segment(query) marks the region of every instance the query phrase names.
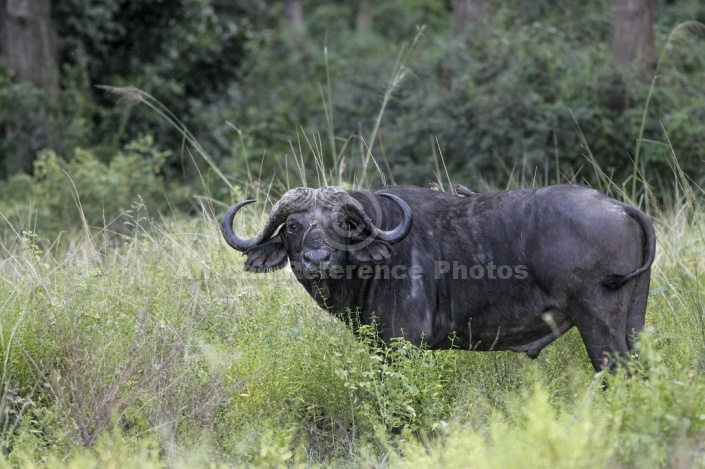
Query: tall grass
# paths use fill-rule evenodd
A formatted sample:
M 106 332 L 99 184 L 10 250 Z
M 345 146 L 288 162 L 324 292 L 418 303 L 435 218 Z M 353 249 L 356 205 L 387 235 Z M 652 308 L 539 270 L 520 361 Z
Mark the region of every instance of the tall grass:
M 672 205 L 655 211 L 659 243 L 639 367 L 646 380 L 607 376 L 609 387 L 603 392 L 600 377 L 595 377 L 578 334 L 572 331 L 532 361 L 518 354 L 421 351 L 401 341 L 392 349 L 377 348 L 373 330 L 356 339 L 342 323 L 320 310 L 284 270 L 261 278 L 243 273 L 240 256 L 224 245 L 217 229 L 218 219 L 206 203 L 200 219 L 150 219 L 141 209 L 130 213 L 130 230 L 111 246 L 104 245 L 104 234 L 88 228 L 75 233 L 66 250 L 55 254 L 48 239 L 20 227 L 2 241 L 0 327 L 2 349 L 1 428 L 5 464 L 58 467 L 132 464 L 162 466 L 217 465 L 464 466 L 634 466 L 685 467 L 705 463 L 703 436 L 705 429 L 705 333 L 703 209 L 698 188 L 693 189 L 674 161 L 674 176 L 680 181 Z M 238 220 L 243 233 L 262 223 L 259 210 Z

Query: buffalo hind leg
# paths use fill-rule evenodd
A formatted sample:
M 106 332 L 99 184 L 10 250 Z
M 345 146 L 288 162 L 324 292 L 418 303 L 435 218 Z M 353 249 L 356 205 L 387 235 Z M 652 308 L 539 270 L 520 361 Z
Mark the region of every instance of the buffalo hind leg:
M 639 333 L 643 330 L 645 323 L 646 306 L 647 304 L 650 280 L 650 271 L 645 272 L 636 279 L 627 315 L 626 336 L 628 350 L 633 353 Z
M 600 301 L 598 296 L 590 296 L 591 300 L 582 300 L 571 309 L 572 319 L 578 329 L 593 366 L 597 372 L 607 369 L 613 372 L 629 358 L 629 348 L 627 342 L 626 325 L 627 321 L 626 312 L 630 297 L 629 293 L 625 299 L 624 294 Z
M 588 348 L 588 353 L 592 363 L 597 372 L 607 370 L 614 374 L 620 366 L 624 366 L 629 361 L 630 357 L 626 347 L 626 341 L 617 339 L 620 344 L 614 343 L 607 345 L 609 346 Z
M 625 334 L 613 333 L 605 334 L 603 330 L 598 332 L 590 328 L 587 330 L 579 328 L 580 333 L 593 366 L 597 372 L 607 369 L 611 372 L 615 372 L 618 366 L 624 364 L 629 358 L 629 352 Z

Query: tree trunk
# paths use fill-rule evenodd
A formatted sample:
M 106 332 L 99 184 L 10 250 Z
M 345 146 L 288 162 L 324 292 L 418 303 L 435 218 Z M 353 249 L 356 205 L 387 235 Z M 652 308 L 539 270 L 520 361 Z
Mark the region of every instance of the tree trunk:
M 51 17 L 51 0 L 0 0 L 0 51 L 8 66 L 15 71 L 15 80 L 21 82 L 29 82 L 45 91 L 50 100 L 57 99 L 59 92 L 58 38 Z
M 45 92 L 47 106 L 51 108 L 59 96 L 59 63 L 58 38 L 51 17 L 51 0 L 0 0 L 0 55 L 10 69 L 14 71 L 14 81 L 31 83 Z M 35 157 L 34 153 L 42 144 L 43 138 L 25 143 L 18 148 L 11 144 L 0 157 L 0 175 L 4 176 L 21 171 L 30 172 Z M 17 131 L 17 127 L 29 126 L 33 128 L 42 126 L 31 121 L 29 117 L 22 115 L 15 119 L 8 119 L 0 128 L 0 135 L 4 136 L 5 140 L 19 132 L 27 134 L 26 129 Z M 42 109 L 34 109 L 33 112 L 41 113 Z
M 653 26 L 655 6 L 655 0 L 617 0 L 615 10 L 615 22 L 612 48 L 615 64 L 619 69 L 631 71 L 641 80 L 648 82 L 653 78 L 655 61 L 655 52 Z
M 453 39 L 457 39 L 469 25 L 473 25 L 478 36 L 484 36 L 489 19 L 489 14 L 490 0 L 453 0 L 453 16 L 452 35 Z
M 373 18 L 372 13 L 370 8 L 370 4 L 369 0 L 360 0 L 358 6 L 356 17 L 356 31 L 359 33 L 368 31 L 371 27 L 373 22 Z
M 301 31 L 304 29 L 303 10 L 302 8 L 303 0 L 286 0 L 284 8 L 285 8 L 285 15 L 288 21 L 291 28 L 295 31 Z

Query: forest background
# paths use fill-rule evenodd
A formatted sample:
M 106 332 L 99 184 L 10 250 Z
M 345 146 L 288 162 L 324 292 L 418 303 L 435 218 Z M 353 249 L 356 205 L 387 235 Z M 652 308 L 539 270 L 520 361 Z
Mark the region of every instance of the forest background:
M 233 188 L 213 173 L 213 167 L 240 188 L 256 177 L 273 186 L 274 195 L 314 177 L 321 164 L 334 176 L 329 183 L 351 182 L 373 187 L 386 183 L 426 185 L 448 171 L 456 181 L 478 190 L 503 188 L 516 181 L 538 184 L 572 181 L 595 184 L 595 163 L 613 180 L 637 189 L 636 178 L 647 180 L 658 197 L 667 197 L 674 151 L 684 172 L 698 185 L 705 181 L 703 154 L 705 135 L 705 50 L 699 28 L 678 25 L 688 21 L 705 21 L 705 5 L 696 0 L 551 1 L 421 0 L 362 1 L 172 0 L 25 0 L 1 2 L 0 15 L 0 197 L 5 213 L 35 213 L 35 224 L 52 232 L 74 228 L 79 221 L 66 171 L 80 189 L 89 223 L 101 225 L 130 207 L 137 193 L 153 208 L 191 212 L 199 208 L 192 195 L 206 192 L 215 199 L 225 200 Z M 195 151 L 168 119 L 144 106 L 132 106 L 98 85 L 139 87 L 160 102 L 193 134 L 207 158 Z M 384 177 L 366 172 L 371 156 Z

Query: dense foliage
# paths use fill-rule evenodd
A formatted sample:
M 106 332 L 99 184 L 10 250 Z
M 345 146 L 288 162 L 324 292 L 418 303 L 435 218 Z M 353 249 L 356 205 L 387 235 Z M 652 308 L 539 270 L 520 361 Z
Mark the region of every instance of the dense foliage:
M 266 181 L 289 172 L 296 157 L 311 169 L 317 159 L 336 172 L 333 178 L 375 185 L 383 182 L 363 172 L 373 157 L 390 182 L 424 184 L 447 168 L 456 178 L 474 186 L 504 187 L 512 178 L 545 183 L 584 179 L 595 184 L 590 157 L 618 182 L 634 177 L 632 161 L 638 158 L 639 168 L 658 191 L 673 184 L 667 177 L 674 150 L 682 168 L 697 183 L 705 178 L 702 156 L 705 134 L 705 94 L 700 85 L 705 69 L 703 33 L 697 25 L 676 26 L 687 20 L 705 20 L 705 8 L 696 0 L 658 3 L 656 21 L 657 48 L 664 51 L 655 85 L 631 81 L 613 68 L 610 47 L 613 19 L 611 2 L 512 1 L 492 6 L 487 28 L 469 26 L 462 36 L 450 37 L 451 1 L 370 2 L 371 28 L 355 28 L 356 1 L 304 1 L 304 29 L 291 30 L 281 2 L 192 0 L 148 1 L 56 1 L 53 18 L 62 41 L 62 94 L 57 103 L 47 103 L 39 91 L 26 84 L 12 84 L 10 70 L 0 65 L 0 166 L 5 178 L 18 171 L 33 173 L 32 161 L 46 149 L 70 160 L 77 147 L 86 149 L 107 165 L 127 143 L 146 133 L 153 135 L 156 149 L 171 152 L 161 171 L 167 183 L 198 183 L 203 160 L 189 156 L 181 135 L 162 117 L 144 106 L 132 107 L 94 85 L 137 86 L 161 101 L 197 137 L 210 157 L 232 178 L 245 182 L 252 171 Z

